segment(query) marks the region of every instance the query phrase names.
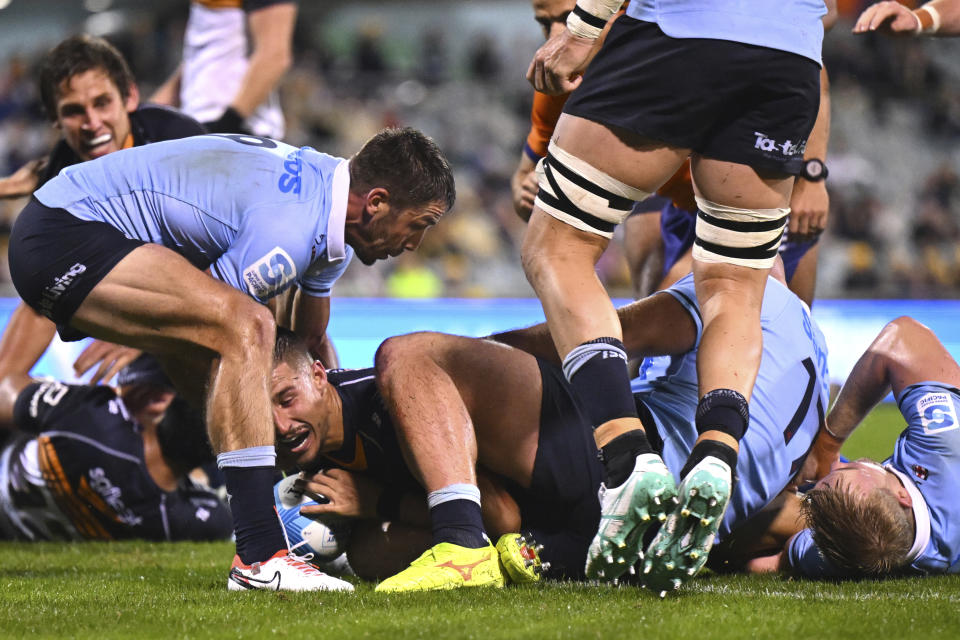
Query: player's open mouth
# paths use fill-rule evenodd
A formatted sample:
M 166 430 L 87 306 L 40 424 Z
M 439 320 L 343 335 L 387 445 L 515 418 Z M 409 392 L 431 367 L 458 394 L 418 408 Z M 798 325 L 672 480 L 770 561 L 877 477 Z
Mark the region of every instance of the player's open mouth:
M 306 449 L 308 443 L 307 441 L 310 435 L 310 430 L 304 430 L 278 439 L 278 444 L 282 446 L 292 453 L 299 453 Z
M 101 145 L 108 143 L 112 140 L 112 135 L 109 133 L 105 133 L 105 134 L 84 142 L 84 146 L 85 146 L 87 150 L 91 150 Z

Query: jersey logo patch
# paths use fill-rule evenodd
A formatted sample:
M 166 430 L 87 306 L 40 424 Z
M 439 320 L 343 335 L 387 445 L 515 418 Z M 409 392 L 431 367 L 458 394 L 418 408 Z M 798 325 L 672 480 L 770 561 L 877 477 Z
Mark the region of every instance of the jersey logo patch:
M 261 300 L 269 298 L 279 293 L 297 278 L 296 268 L 292 259 L 283 249 L 277 246 L 260 259 L 245 269 L 243 273 L 243 278 L 251 295 Z
M 916 407 L 925 433 L 930 434 L 960 428 L 955 409 L 950 395 L 946 393 L 928 393 L 918 400 Z

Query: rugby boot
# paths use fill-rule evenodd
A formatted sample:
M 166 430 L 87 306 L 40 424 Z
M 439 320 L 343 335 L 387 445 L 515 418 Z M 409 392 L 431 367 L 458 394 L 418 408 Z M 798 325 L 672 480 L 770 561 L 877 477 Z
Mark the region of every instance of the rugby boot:
M 724 462 L 713 456 L 707 456 L 696 465 L 682 481 L 678 491 L 679 503 L 670 515 L 647 549 L 641 580 L 644 585 L 663 597 L 697 574 L 705 564 L 729 501 L 733 486 L 733 479 L 730 467 Z
M 542 562 L 539 553 L 543 545 L 537 545 L 533 539 L 529 539 L 518 533 L 509 533 L 501 536 L 496 545 L 499 556 L 500 566 L 505 579 L 514 584 L 524 584 L 540 581 L 544 571 L 549 570 L 550 564 Z
M 641 548 L 644 534 L 651 524 L 665 521 L 667 512 L 674 506 L 676 491 L 673 477 L 658 454 L 650 453 L 637 456 L 634 469 L 624 483 L 617 487 L 608 488 L 602 483 L 598 495 L 601 506 L 600 527 L 588 550 L 585 572 L 588 579 L 615 580 L 628 571 L 632 571 L 633 566 L 642 556 Z
M 228 579 L 228 590 L 239 591 L 262 589 L 280 591 L 354 591 L 352 584 L 321 572 L 312 565 L 284 549 L 277 553 L 268 560 L 247 565 L 240 560 L 239 556 L 235 556 Z
M 500 568 L 498 551 L 490 544 L 480 548 L 469 548 L 445 542 L 435 545 L 426 551 L 405 570 L 381 582 L 376 588 L 376 592 L 400 592 L 442 590 L 466 587 L 502 587 L 506 584 Z

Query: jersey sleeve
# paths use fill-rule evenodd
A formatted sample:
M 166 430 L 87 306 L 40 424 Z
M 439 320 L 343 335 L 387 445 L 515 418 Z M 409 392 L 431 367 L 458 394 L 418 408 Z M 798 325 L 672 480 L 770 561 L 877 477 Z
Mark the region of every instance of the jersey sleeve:
M 539 92 L 535 92 L 531 114 L 531 127 L 526 140 L 524 151 L 529 158 L 535 162 L 546 155 L 549 142 L 569 94 L 554 96 L 547 95 Z
M 285 219 L 291 215 L 302 215 L 302 211 L 284 212 L 280 206 L 267 208 L 263 206 L 256 211 L 250 211 L 244 216 L 241 228 L 229 247 L 211 266 L 211 274 L 217 279 L 249 295 L 259 302 L 264 303 L 288 288 L 303 276 L 297 265 L 306 263 L 304 253 L 309 251 L 305 244 L 311 241 L 297 243 L 292 239 L 297 229 L 294 220 L 288 225 Z
M 312 265 L 300 282 L 300 286 L 303 293 L 315 297 L 327 297 L 331 295 L 333 285 L 347 269 L 354 254 L 353 248 L 346 246 L 344 259 L 335 263 L 320 264 Z
M 811 578 L 837 577 L 838 573 L 820 553 L 813 539 L 811 529 L 805 529 L 791 538 L 788 544 L 787 557 L 790 567 L 798 574 Z
M 692 275 L 687 275 L 662 293 L 668 294 L 672 296 L 681 304 L 691 317 L 696 327 L 696 339 L 695 344 L 699 345 L 703 329 L 703 322 L 695 292 L 694 280 Z
M 170 540 L 212 541 L 229 538 L 233 531 L 233 522 L 228 506 L 211 490 L 186 480 L 183 485 L 174 492 L 167 495 L 165 503 Z
M 33 382 L 20 392 L 14 404 L 13 419 L 18 429 L 32 433 L 36 433 L 53 428 L 66 428 L 60 423 L 63 418 L 69 419 L 75 415 L 75 407 L 95 392 L 116 396 L 109 387 L 92 387 L 88 385 L 69 385 L 53 380 Z
M 673 202 L 676 207 L 685 211 L 692 212 L 697 210 L 697 206 L 694 195 L 690 164 L 688 159 L 679 170 L 665 183 L 656 191 L 657 195 L 668 198 Z

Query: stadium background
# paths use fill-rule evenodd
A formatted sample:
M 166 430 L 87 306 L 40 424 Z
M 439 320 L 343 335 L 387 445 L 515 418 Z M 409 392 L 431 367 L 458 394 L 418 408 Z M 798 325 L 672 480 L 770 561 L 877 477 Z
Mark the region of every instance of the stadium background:
M 429 234 L 419 252 L 369 268 L 355 263 L 336 287 L 331 328 L 345 366 L 367 366 L 380 339 L 399 332 L 430 328 L 478 336 L 543 318 L 518 262 L 523 223 L 512 212 L 509 184 L 528 127 L 531 90 L 522 75 L 542 37 L 527 0 L 474 0 L 466 3 L 301 1 L 295 40 L 295 64 L 281 86 L 289 142 L 347 156 L 383 125 L 411 125 L 434 137 L 455 166 L 459 199 L 452 213 Z M 960 69 L 952 62 L 960 56 L 960 41 L 895 40 L 852 36 L 848 31 L 863 2 L 841 2 L 842 20 L 825 40 L 825 59 L 832 78 L 832 131 L 829 154 L 831 219 L 823 239 L 815 315 L 827 335 L 832 375 L 840 381 L 883 322 L 908 313 L 934 328 L 955 355 L 960 354 L 960 304 L 949 300 L 960 295 Z M 125 53 L 146 97 L 179 62 L 187 2 L 180 0 L 0 0 L 0 176 L 47 152 L 57 134 L 41 116 L 33 73 L 38 58 L 63 37 L 82 30 L 107 37 Z M 629 296 L 628 276 L 619 243 L 614 242 L 597 269 L 613 295 Z M 69 364 L 78 346 L 57 344 L 36 372 L 70 378 Z M 0 253 L 5 254 L 8 231 L 24 201 L 0 201 Z M 4 260 L 0 261 L 0 296 L 14 296 Z M 15 300 L 0 303 L 0 323 L 5 323 Z

